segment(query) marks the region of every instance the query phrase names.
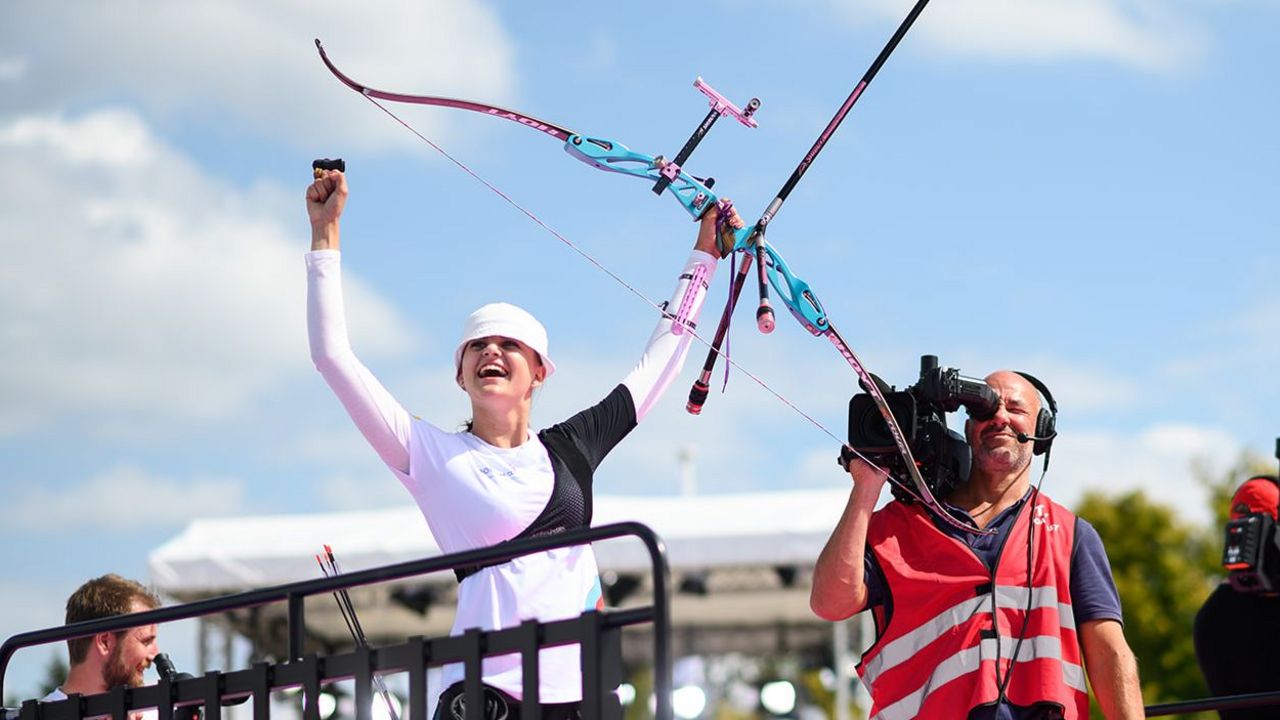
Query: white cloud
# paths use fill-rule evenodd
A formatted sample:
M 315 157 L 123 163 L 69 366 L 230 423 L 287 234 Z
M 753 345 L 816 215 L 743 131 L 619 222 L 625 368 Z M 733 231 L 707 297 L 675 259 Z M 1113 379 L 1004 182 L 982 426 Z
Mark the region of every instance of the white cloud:
M 258 396 L 285 378 L 311 373 L 305 343 L 303 254 L 306 227 L 285 227 L 276 218 L 298 216 L 298 199 L 273 187 L 257 187 L 246 193 L 205 175 L 184 157 L 157 141 L 143 121 L 127 110 L 103 110 L 79 118 L 25 117 L 0 126 L 0 147 L 6 158 L 6 171 L 0 178 L 0 311 L 0 397 L 0 435 L 70 420 L 138 438 L 181 421 L 233 417 L 252 407 Z M 396 313 L 355 278 L 346 277 L 348 305 L 362 317 L 353 341 L 371 355 L 404 351 L 412 345 L 411 334 Z
M 72 123 L 31 116 L 19 118 L 4 128 L 0 135 L 0 144 L 21 148 L 46 148 L 72 166 L 93 165 L 140 168 L 158 159 L 151 153 L 153 140 L 143 121 L 131 112 L 107 109 L 82 118 Z
M 410 495 L 389 471 L 379 464 L 376 472 L 358 476 L 350 475 L 330 475 L 321 479 L 316 489 L 317 494 L 327 507 L 337 510 L 348 511 L 381 509 L 411 505 L 413 501 Z M 374 451 L 366 448 L 368 453 L 372 455 Z M 353 427 L 352 434 L 357 434 Z
M 1141 395 L 1135 381 L 1098 368 L 1088 368 L 1052 362 L 1036 364 L 1036 371 L 1031 373 L 1045 383 L 1062 409 L 1064 398 L 1069 399 L 1065 409 L 1078 417 L 1087 413 L 1106 411 L 1113 412 L 1119 409 L 1132 407 Z
M 1097 364 L 1015 347 L 984 344 L 955 350 L 953 355 L 939 358 L 942 365 L 958 368 L 963 375 L 980 379 L 998 369 L 1011 369 L 1027 372 L 1043 382 L 1049 389 L 1062 412 L 1074 423 L 1101 412 L 1113 417 L 1116 412 L 1134 409 L 1148 389 L 1144 382 L 1150 378 L 1135 379 Z M 957 430 L 961 424 L 952 423 Z
M 1224 470 L 1238 458 L 1241 444 L 1228 433 L 1219 429 L 1186 425 L 1158 424 L 1132 434 L 1120 434 L 1098 430 L 1076 431 L 1055 441 L 1050 464 L 1042 489 L 1049 496 L 1069 507 L 1075 506 L 1087 491 L 1099 491 L 1112 496 L 1140 489 L 1152 500 L 1172 507 L 1185 520 L 1198 523 L 1209 523 L 1212 517 L 1204 491 L 1192 475 L 1192 460 L 1204 461 L 1212 471 Z M 818 449 L 801 458 L 793 475 L 803 478 L 824 478 L 805 486 L 826 487 L 849 486 L 848 476 L 834 468 L 834 451 Z M 1032 484 L 1039 481 L 1043 458 L 1038 456 L 1033 462 Z M 885 503 L 891 496 L 886 488 L 880 502 Z
M 1085 491 L 1094 490 L 1114 494 L 1141 488 L 1151 499 L 1174 507 L 1184 518 L 1197 522 L 1207 522 L 1212 518 L 1203 491 L 1192 476 L 1191 465 L 1193 459 L 1205 460 L 1211 468 L 1225 469 L 1238 458 L 1242 445 L 1229 433 L 1217 428 L 1175 424 L 1157 424 L 1132 434 L 1077 430 L 1056 439 L 1051 457 L 1052 462 L 1045 480 L 1044 492 L 1067 505 L 1076 503 Z
M 1163 4 L 1146 0 L 959 0 L 929 5 L 912 32 L 944 53 L 997 60 L 1044 61 L 1097 58 L 1116 62 L 1147 71 L 1170 71 L 1196 59 L 1204 46 L 1203 32 Z M 912 4 L 906 0 L 878 0 L 872 4 L 882 17 L 903 18 Z M 866 4 L 839 0 L 839 5 L 851 14 L 863 14 Z
M 346 3 L 290 0 L 273 4 L 239 0 L 192 6 L 153 1 L 123 5 L 105 0 L 74 4 L 17 3 L 7 7 L 0 42 L 12 56 L 2 64 L 14 86 L 8 93 L 13 106 L 58 111 L 107 98 L 129 98 L 153 113 L 180 120 L 194 118 L 213 123 L 231 120 L 302 147 L 342 138 L 346 144 L 380 145 L 414 142 L 337 81 L 321 63 L 312 39 L 321 38 L 335 63 L 356 80 L 382 89 L 414 94 L 463 95 L 503 104 L 511 98 L 513 51 L 496 12 L 487 3 L 404 0 Z M 431 113 L 414 122 L 439 137 L 448 113 Z
M 28 65 L 25 59 L 21 58 L 0 58 L 0 81 L 13 81 L 18 80 L 24 77 L 28 69 Z
M 243 510 L 244 482 L 238 479 L 215 477 L 174 478 L 152 474 L 132 465 L 121 465 L 93 476 L 78 486 L 56 488 L 32 482 L 17 491 L 8 506 L 12 526 L 25 531 L 60 532 L 71 526 L 89 531 L 128 532 L 151 532 L 161 526 L 179 526 L 194 518 L 230 514 Z M 143 498 L 147 508 L 139 509 Z
M 1253 443 L 1266 442 L 1261 451 L 1270 456 L 1270 442 L 1274 432 L 1273 408 L 1280 389 L 1275 370 L 1275 359 L 1280 353 L 1280 335 L 1276 331 L 1275 317 L 1280 316 L 1280 298 L 1270 289 L 1248 299 L 1238 308 L 1187 330 L 1185 336 L 1192 339 L 1181 353 L 1170 357 L 1154 370 L 1155 379 L 1162 384 L 1158 389 L 1179 399 L 1187 398 L 1193 401 L 1198 412 L 1239 428 Z

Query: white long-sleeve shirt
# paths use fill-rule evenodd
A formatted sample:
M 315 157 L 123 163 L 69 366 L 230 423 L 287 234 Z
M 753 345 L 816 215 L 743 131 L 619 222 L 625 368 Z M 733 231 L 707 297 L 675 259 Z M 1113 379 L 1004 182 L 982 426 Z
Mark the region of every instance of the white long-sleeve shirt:
M 451 553 L 503 542 L 519 534 L 545 511 L 559 479 L 562 491 L 570 467 L 547 450 L 534 432 L 517 448 L 497 448 L 468 432 L 448 432 L 412 416 L 356 357 L 349 343 L 342 300 L 339 251 L 324 250 L 308 253 L 308 326 L 312 359 L 365 438 L 413 496 L 442 552 Z M 461 583 L 453 635 L 470 628 L 496 629 L 514 626 L 531 617 L 546 621 L 572 617 L 602 604 L 595 557 L 588 545 L 544 552 L 480 570 Z M 571 439 L 594 471 L 606 454 L 647 414 L 682 368 L 692 335 L 672 333 L 672 319 L 661 318 L 635 367 L 603 401 L 550 428 Z M 577 645 L 549 649 L 540 652 L 540 700 L 545 703 L 573 702 L 582 698 Z M 483 681 L 517 697 L 523 695 L 518 655 L 486 659 Z M 678 307 L 699 265 L 704 266 L 708 285 L 717 260 L 696 250 L 690 255 L 669 307 Z M 590 517 L 590 492 L 583 498 L 570 493 L 563 515 L 569 518 Z M 705 286 L 695 287 L 688 319 L 695 322 L 705 296 Z M 462 680 L 461 664 L 445 667 L 444 687 Z

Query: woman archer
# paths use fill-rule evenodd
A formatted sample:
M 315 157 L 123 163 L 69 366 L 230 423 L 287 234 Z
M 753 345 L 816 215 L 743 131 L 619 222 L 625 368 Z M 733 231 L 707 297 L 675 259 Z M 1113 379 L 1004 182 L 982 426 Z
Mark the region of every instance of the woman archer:
M 354 355 L 347 337 L 340 278 L 339 221 L 349 193 L 345 176 L 337 170 L 321 170 L 305 193 L 313 240 L 306 261 L 308 273 L 308 329 L 312 359 L 365 438 L 415 499 L 440 550 L 452 553 L 548 532 L 590 525 L 592 476 L 607 453 L 643 419 L 682 368 L 692 333 L 673 331 L 672 314 L 664 312 L 634 368 L 602 401 L 537 433 L 529 431 L 533 392 L 555 373 L 545 329 L 531 314 L 511 304 L 486 304 L 467 318 L 453 358 L 456 384 L 469 396 L 473 417 L 462 432 L 448 432 L 409 414 Z M 545 621 L 569 618 L 603 605 L 596 561 L 589 545 L 544 551 L 500 564 L 461 571 L 453 635 L 473 627 L 489 630 L 513 627 L 529 617 Z M 539 659 L 539 697 L 545 719 L 577 718 L 581 699 L 580 650 L 573 645 L 542 650 Z M 688 323 L 696 320 L 722 247 L 732 247 L 732 236 L 717 242 L 717 210 L 713 207 L 702 219 L 694 248 L 682 269 L 670 308 L 688 307 Z M 518 717 L 522 686 L 519 655 L 486 658 L 483 669 L 487 717 Z M 462 664 L 446 665 L 437 718 L 461 717 Z M 732 210 L 724 226 L 741 227 L 741 221 Z

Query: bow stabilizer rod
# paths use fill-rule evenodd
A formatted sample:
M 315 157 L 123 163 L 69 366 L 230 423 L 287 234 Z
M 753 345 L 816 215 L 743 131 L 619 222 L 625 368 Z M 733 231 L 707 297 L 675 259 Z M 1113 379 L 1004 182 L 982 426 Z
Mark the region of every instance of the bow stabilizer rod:
M 740 234 L 735 250 L 747 250 L 732 286 L 729 306 L 735 306 L 750 269 L 753 253 L 759 267 L 761 301 L 756 315 L 762 332 L 772 331 L 772 310 L 768 304 L 767 287 L 764 281 L 766 252 L 773 260 L 780 260 L 775 253 L 768 252 L 763 239 L 766 229 L 792 191 L 809 168 L 918 17 L 930 0 L 918 0 L 814 143 L 755 224 Z M 702 370 L 691 391 L 686 408 L 690 414 L 699 414 L 706 399 L 711 376 L 731 318 L 731 312 L 726 312 L 722 316 Z M 824 332 L 829 326 L 819 304 L 805 285 L 804 289 L 818 312 L 819 323 L 813 323 L 802 316 L 796 307 L 788 303 L 789 310 L 815 335 Z
M 765 231 L 785 201 L 924 9 L 930 0 L 918 0 L 774 198 L 753 226 L 738 233 L 735 250 L 744 250 L 743 261 L 731 285 L 730 296 L 702 370 L 691 389 L 686 409 L 692 414 L 699 414 L 708 394 L 710 377 L 754 256 L 757 267 L 760 302 L 757 312 L 757 322 L 762 333 L 773 330 L 773 312 L 768 301 L 768 285 L 788 291 L 781 297 L 793 315 L 812 334 L 828 338 L 857 374 L 863 386 L 872 397 L 894 440 L 914 489 L 903 487 L 919 498 L 945 521 L 972 532 L 984 532 L 961 524 L 944 511 L 923 479 L 905 436 L 877 384 L 856 354 L 831 323 L 818 299 L 808 285 L 794 276 L 781 256 L 765 244 Z M 898 485 L 904 482 L 890 476 Z

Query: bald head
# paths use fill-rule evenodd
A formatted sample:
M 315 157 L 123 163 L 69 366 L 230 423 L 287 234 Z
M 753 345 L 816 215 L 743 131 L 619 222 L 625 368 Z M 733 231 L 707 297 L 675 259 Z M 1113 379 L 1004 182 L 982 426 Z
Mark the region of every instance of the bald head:
M 1032 416 L 1036 415 L 1041 407 L 1041 402 L 1037 388 L 1021 374 L 1011 370 L 997 370 L 983 379 L 995 390 L 1003 402 L 1008 391 L 1010 397 L 1016 396 L 1030 406 Z
M 966 437 L 972 449 L 974 471 L 987 476 L 999 476 L 1022 473 L 1029 467 L 1033 456 L 1032 444 L 1018 441 L 1018 434 L 1034 436 L 1041 401 L 1034 385 L 1018 373 L 1010 370 L 999 370 L 988 375 L 985 380 L 998 396 L 998 405 L 991 417 L 983 420 L 970 419 L 966 424 Z

